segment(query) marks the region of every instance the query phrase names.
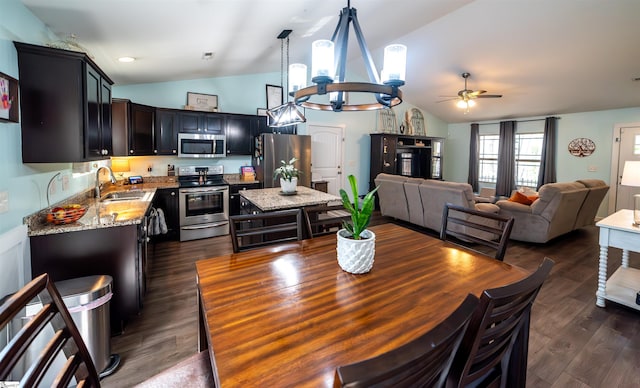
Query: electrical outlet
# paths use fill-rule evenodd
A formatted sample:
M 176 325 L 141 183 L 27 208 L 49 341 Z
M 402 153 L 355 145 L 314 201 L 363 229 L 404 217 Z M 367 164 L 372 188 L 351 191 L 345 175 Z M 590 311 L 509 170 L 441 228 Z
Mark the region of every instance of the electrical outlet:
M 596 172 L 597 170 L 597 166 L 591 165 L 589 166 L 588 167 L 588 172 Z
M 149 165 L 147 169 L 148 172 L 152 172 L 152 165 Z
M 0 213 L 4 213 L 9 211 L 9 200 L 8 193 L 7 191 L 4 191 L 0 192 Z

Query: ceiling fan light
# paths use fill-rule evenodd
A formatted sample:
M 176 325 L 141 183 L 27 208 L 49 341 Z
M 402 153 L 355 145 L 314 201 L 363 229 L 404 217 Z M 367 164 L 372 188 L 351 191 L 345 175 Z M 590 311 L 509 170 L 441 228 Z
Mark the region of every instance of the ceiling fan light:
M 470 100 L 467 100 L 468 107 L 474 107 L 476 104 L 474 100 L 472 99 L 468 99 Z
M 312 81 L 316 83 L 323 82 L 330 82 L 333 80 L 330 75 L 334 73 L 334 41 L 324 39 L 322 40 L 317 40 L 312 43 Z
M 467 108 L 468 106 L 466 101 L 464 100 L 458 100 L 456 104 L 457 107 L 463 109 Z
M 384 57 L 383 68 L 381 74 L 381 81 L 385 84 L 396 84 L 403 85 L 405 80 L 406 70 L 406 60 L 407 48 L 405 45 L 397 44 L 391 44 L 393 45 L 386 46 L 384 50 Z

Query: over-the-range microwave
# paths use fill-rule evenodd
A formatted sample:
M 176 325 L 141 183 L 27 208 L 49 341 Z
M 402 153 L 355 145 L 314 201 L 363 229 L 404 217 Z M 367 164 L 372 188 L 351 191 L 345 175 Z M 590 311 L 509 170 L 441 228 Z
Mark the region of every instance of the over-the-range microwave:
M 178 133 L 178 157 L 199 158 L 205 158 L 226 157 L 226 140 L 225 135 L 204 134 L 194 133 Z

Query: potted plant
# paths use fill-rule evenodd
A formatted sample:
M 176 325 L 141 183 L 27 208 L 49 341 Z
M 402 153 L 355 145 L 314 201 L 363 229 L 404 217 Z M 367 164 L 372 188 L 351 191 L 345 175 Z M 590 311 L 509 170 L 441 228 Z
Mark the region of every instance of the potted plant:
M 294 167 L 294 163 L 298 160 L 294 156 L 287 164 L 283 159 L 281 162 L 281 166 L 275 169 L 273 175 L 275 180 L 280 175 L 280 186 L 283 193 L 290 194 L 295 193 L 296 191 L 298 176 L 303 173 Z
M 371 231 L 366 229 L 369 224 L 374 207 L 374 198 L 378 187 L 367 193 L 360 204 L 356 179 L 352 174 L 348 177 L 353 197 L 352 201 L 344 189 L 340 190 L 343 206 L 351 215 L 351 222 L 343 222 L 343 228 L 337 232 L 337 246 L 338 262 L 341 268 L 347 272 L 357 274 L 369 272 L 373 264 L 375 252 L 375 234 Z

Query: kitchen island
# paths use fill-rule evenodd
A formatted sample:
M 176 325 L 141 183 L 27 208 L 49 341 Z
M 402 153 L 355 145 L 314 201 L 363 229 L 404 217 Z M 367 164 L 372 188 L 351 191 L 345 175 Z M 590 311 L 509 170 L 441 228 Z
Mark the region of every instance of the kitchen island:
M 281 188 L 273 188 L 249 190 L 245 190 L 240 192 L 242 199 L 241 204 L 244 214 L 248 208 L 253 207 L 255 210 L 263 212 L 288 209 L 327 204 L 336 201 L 341 201 L 340 197 L 306 187 L 302 186 L 298 186 L 295 194 L 291 195 L 286 195 L 282 193 Z

